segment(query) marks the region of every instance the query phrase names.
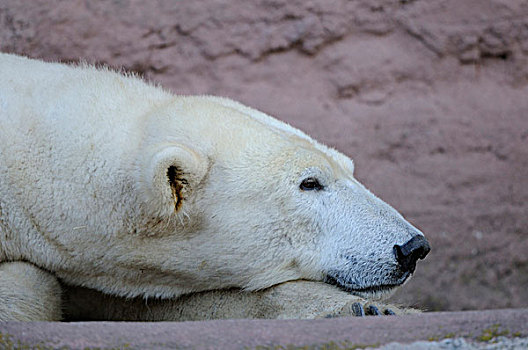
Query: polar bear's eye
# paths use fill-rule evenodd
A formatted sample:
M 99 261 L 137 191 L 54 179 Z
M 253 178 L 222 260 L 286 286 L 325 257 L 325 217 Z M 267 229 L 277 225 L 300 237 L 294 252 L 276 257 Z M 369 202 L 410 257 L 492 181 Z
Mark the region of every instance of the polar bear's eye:
M 316 190 L 316 191 L 324 189 L 323 188 L 323 187 L 316 178 L 311 177 L 303 180 L 300 186 L 300 189 L 306 191 Z

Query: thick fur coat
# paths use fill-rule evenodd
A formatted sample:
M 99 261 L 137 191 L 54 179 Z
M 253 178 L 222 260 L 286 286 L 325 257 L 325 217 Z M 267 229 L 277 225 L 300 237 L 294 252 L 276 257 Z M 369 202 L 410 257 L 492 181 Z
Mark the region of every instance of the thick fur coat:
M 406 243 L 423 235 L 392 208 L 372 194 L 353 177 L 354 165 L 348 157 L 315 141 L 303 133 L 265 114 L 228 99 L 209 96 L 179 97 L 136 78 L 89 66 L 77 67 L 39 61 L 0 53 L 0 262 L 28 262 L 68 285 L 87 287 L 115 296 L 175 298 L 187 293 L 234 288 L 254 291 L 292 280 L 327 281 L 360 296 L 378 297 L 389 293 L 411 277 L 417 259 L 425 256 L 430 248 L 422 244 L 418 253 Z M 0 273 L 0 289 L 5 282 Z

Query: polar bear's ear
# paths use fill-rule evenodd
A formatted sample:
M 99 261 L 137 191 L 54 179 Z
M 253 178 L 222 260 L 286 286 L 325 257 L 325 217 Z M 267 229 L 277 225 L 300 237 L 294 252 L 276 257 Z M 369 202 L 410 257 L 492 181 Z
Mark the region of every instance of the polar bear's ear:
M 169 210 L 178 212 L 183 206 L 185 201 L 189 199 L 194 189 L 198 186 L 205 176 L 208 170 L 208 160 L 203 155 L 187 146 L 180 144 L 168 144 L 161 147 L 153 156 L 150 163 L 147 176 L 151 186 L 152 193 L 157 204 L 161 205 L 160 210 L 163 211 Z

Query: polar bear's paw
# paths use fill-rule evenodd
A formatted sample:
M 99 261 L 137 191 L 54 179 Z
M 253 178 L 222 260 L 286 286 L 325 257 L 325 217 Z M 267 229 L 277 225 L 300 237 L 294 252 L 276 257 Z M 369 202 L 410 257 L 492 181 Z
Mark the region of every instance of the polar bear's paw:
M 0 321 L 56 321 L 60 320 L 62 316 L 61 303 L 61 287 L 57 279 L 49 273 L 40 269 L 33 265 L 25 262 L 6 262 L 0 264 Z
M 352 316 L 358 317 L 373 316 L 387 316 L 402 315 L 420 313 L 421 311 L 417 309 L 406 307 L 402 307 L 391 304 L 376 303 L 355 297 L 349 297 L 347 296 L 344 304 L 339 309 L 335 309 L 324 315 L 324 318 L 328 318 Z
M 371 305 L 363 305 L 358 302 L 356 302 L 351 305 L 353 315 L 360 317 L 367 316 L 375 316 L 392 315 L 396 315 L 396 312 L 392 310 L 392 308 L 384 306 L 378 306 L 370 304 Z
M 315 319 L 339 317 L 380 315 L 401 315 L 421 312 L 419 310 L 371 301 L 349 294 L 334 286 L 320 282 L 300 281 L 291 281 L 259 291 L 245 292 L 235 289 L 210 291 L 191 294 L 175 299 L 167 299 L 147 300 L 140 298 L 130 299 L 108 296 L 96 291 L 77 287 L 66 288 L 65 307 L 67 320 L 103 320 L 126 321 L 191 321 L 221 319 Z

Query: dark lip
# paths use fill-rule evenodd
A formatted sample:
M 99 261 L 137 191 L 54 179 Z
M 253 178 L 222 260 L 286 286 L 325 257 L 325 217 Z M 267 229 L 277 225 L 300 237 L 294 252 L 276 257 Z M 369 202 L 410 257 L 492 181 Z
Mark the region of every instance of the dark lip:
M 325 278 L 325 283 L 331 284 L 336 286 L 345 291 L 349 293 L 366 293 L 383 292 L 387 292 L 392 290 L 402 285 L 411 275 L 411 273 L 406 273 L 395 283 L 383 284 L 370 286 L 366 287 L 356 288 L 341 282 L 336 278 L 328 274 Z

